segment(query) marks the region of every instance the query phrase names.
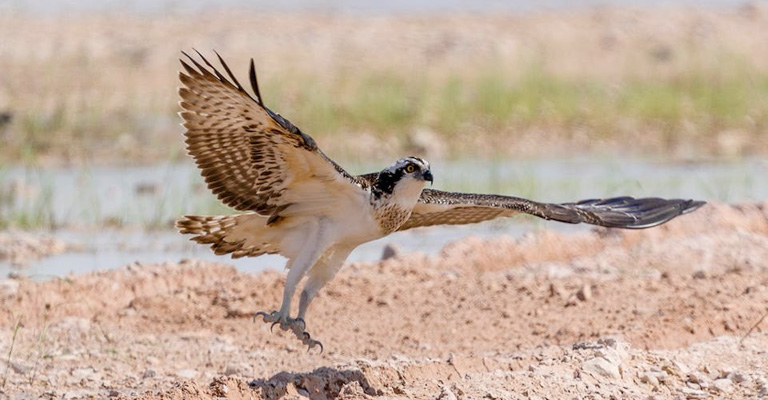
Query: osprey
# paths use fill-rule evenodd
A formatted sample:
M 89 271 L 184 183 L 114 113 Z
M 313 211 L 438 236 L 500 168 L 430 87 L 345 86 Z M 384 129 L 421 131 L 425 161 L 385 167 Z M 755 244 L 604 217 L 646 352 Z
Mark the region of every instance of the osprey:
M 204 65 L 183 52 L 190 61 L 180 60 L 184 71 L 178 74 L 183 85 L 179 90 L 187 149 L 201 171 L 209 188 L 225 204 L 243 213 L 233 215 L 209 216 L 186 215 L 175 223 L 181 233 L 196 235 L 190 240 L 210 246 L 217 255 L 230 254 L 234 258 L 279 253 L 288 259 L 283 299 L 279 311 L 255 313 L 254 317 L 293 333 L 309 348 L 322 345 L 305 331 L 305 319 L 308 307 L 316 293 L 334 277 L 351 251 L 359 245 L 385 236 L 393 232 L 430 225 L 474 223 L 521 213 L 572 224 L 585 223 L 607 227 L 638 229 L 656 226 L 702 206 L 704 202 L 692 200 L 620 197 L 559 204 L 542 203 L 510 196 L 445 192 L 423 188 L 434 180 L 429 162 L 417 157 L 403 158 L 379 172 L 356 176 L 350 174 L 323 153 L 313 139 L 290 122 L 265 106 L 258 87 L 253 59 L 250 64 L 249 78 L 253 94 L 249 94 L 238 81 L 222 58 L 216 54 L 229 80 L 198 52 Z M 306 282 L 301 291 L 296 319 L 291 317 L 291 301 L 299 283 L 306 276 Z

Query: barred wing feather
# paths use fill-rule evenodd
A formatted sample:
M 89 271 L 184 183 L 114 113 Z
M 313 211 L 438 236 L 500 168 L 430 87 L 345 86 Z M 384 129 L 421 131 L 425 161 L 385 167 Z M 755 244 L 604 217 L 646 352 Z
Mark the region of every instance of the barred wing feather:
M 398 230 L 404 230 L 418 227 L 445 224 L 464 224 L 481 222 L 499 217 L 507 217 L 522 213 L 533 215 L 544 219 L 575 224 L 582 223 L 617 228 L 640 229 L 659 225 L 677 216 L 693 211 L 705 203 L 700 201 L 673 199 L 621 197 L 585 200 L 573 203 L 551 204 L 538 202 L 516 197 L 497 195 L 447 192 L 425 188 L 410 217 Z

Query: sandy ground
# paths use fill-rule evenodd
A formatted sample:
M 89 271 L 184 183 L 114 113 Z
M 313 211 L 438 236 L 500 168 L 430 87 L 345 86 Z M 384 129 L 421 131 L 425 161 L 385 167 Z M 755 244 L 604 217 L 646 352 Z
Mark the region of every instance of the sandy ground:
M 0 285 L 0 340 L 2 397 L 13 399 L 52 398 L 229 399 L 334 399 L 455 399 L 752 398 L 768 396 L 768 321 L 759 322 L 768 309 L 768 203 L 733 206 L 714 204 L 659 228 L 637 232 L 596 230 L 576 235 L 541 231 L 518 240 L 469 238 L 447 245 L 439 255 L 402 254 L 376 263 L 350 263 L 318 297 L 309 314 L 307 330 L 325 344 L 325 353 L 308 352 L 293 336 L 251 320 L 254 311 L 274 309 L 279 303 L 284 275 L 276 271 L 253 275 L 242 273 L 229 266 L 191 260 L 159 265 L 130 265 L 119 269 L 52 281 L 5 280 Z

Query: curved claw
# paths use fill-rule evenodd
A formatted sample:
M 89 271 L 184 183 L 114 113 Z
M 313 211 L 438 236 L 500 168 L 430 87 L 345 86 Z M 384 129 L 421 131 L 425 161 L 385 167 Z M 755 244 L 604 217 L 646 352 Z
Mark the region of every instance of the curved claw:
M 272 323 L 270 327 L 270 332 L 274 332 L 273 331 L 274 326 L 280 324 L 280 321 L 275 321 L 277 322 Z
M 305 343 L 308 347 L 307 352 L 308 352 L 313 348 L 316 346 L 319 346 L 320 348 L 320 352 L 317 354 L 322 354 L 324 350 L 322 343 L 316 340 L 310 340 L 309 343 Z
M 253 317 L 253 322 L 256 322 L 257 318 L 261 316 L 262 317 L 266 320 L 266 318 L 270 315 L 265 312 L 261 311 L 257 312 L 256 312 Z

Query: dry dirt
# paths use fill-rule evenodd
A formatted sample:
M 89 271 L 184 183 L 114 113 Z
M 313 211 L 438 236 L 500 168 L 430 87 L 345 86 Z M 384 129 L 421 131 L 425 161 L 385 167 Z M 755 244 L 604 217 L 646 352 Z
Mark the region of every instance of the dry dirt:
M 517 240 L 468 238 L 446 246 L 439 255 L 401 254 L 381 262 L 348 264 L 331 284 L 323 290 L 310 310 L 307 329 L 325 345 L 325 353 L 307 352 L 293 336 L 251 320 L 254 311 L 274 309 L 279 303 L 284 275 L 273 271 L 250 276 L 226 265 L 189 261 L 159 265 L 131 265 L 119 269 L 51 281 L 6 280 L 0 286 L 0 340 L 2 397 L 12 398 L 268 399 L 342 399 L 385 398 L 389 399 L 754 398 L 768 396 L 768 321 L 761 321 L 768 307 L 768 203 L 734 206 L 714 204 L 659 228 L 636 232 L 596 230 L 576 235 L 542 231 Z

